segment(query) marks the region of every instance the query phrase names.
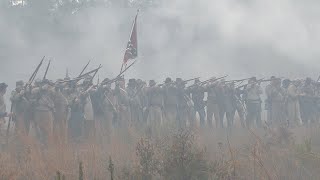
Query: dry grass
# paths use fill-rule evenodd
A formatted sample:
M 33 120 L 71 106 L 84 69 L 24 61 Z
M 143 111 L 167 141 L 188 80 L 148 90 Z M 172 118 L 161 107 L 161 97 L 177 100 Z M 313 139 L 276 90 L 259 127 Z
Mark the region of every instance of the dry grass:
M 102 143 L 96 143 L 96 141 L 85 142 L 80 144 L 70 144 L 66 146 L 54 146 L 48 149 L 43 148 L 31 137 L 11 137 L 8 146 L 0 152 L 0 179 L 7 180 L 23 180 L 28 179 L 33 180 L 54 179 L 79 180 L 79 164 L 82 163 L 83 179 L 90 180 L 111 179 L 110 160 L 112 161 L 114 179 L 118 180 L 153 179 L 180 180 L 246 179 L 266 179 L 270 180 L 285 179 L 317 179 L 320 166 L 320 143 L 318 143 L 320 136 L 319 132 L 314 130 L 289 130 L 284 128 L 272 129 L 267 128 L 251 130 L 235 129 L 230 132 L 220 129 L 198 129 L 178 131 L 166 130 L 159 137 L 147 138 L 141 132 L 135 131 L 132 127 L 127 130 L 115 131 L 109 141 Z M 303 131 L 309 133 L 301 133 Z

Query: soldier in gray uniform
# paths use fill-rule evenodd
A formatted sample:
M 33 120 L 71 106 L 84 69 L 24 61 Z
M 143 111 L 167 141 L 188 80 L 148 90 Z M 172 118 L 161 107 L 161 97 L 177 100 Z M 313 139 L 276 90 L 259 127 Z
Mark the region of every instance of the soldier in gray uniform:
M 69 111 L 68 101 L 66 97 L 64 96 L 62 92 L 64 87 L 62 83 L 57 82 L 55 85 L 54 90 L 53 96 L 54 108 L 55 110 L 53 114 L 54 116 L 54 120 L 53 131 L 56 143 L 63 145 L 67 144 L 67 136 L 68 138 L 67 131 L 67 127 Z
M 54 93 L 53 87 L 48 80 L 44 80 L 40 82 L 35 83 L 40 85 L 35 87 L 34 87 L 31 92 L 33 101 L 34 111 L 34 121 L 37 134 L 37 136 L 42 144 L 43 145 L 47 147 L 52 145 L 53 143 L 53 123 L 54 119 L 53 114 L 55 111 L 54 103 L 52 98 Z
M 219 127 L 220 122 L 220 118 L 218 102 L 219 91 L 218 88 L 218 84 L 217 82 L 213 82 L 213 83 L 208 84 L 205 88 L 208 94 L 207 101 L 207 119 L 209 127 L 213 127 L 213 122 L 212 120 L 214 115 L 214 117 L 216 125 L 216 127 Z
M 12 115 L 11 111 L 9 114 L 6 110 L 7 110 L 6 108 L 5 99 L 4 101 L 4 96 L 6 93 L 8 85 L 4 83 L 0 83 L 0 129 L 1 129 L 5 122 L 5 117 L 12 116 Z
M 147 110 L 148 114 L 147 123 L 147 128 L 150 133 L 151 136 L 159 135 L 159 131 L 163 121 L 163 97 L 164 93 L 162 88 L 158 86 L 156 86 L 156 82 L 154 80 L 150 80 L 149 83 L 149 87 L 147 87 L 146 92 L 147 97 L 148 101 L 148 105 Z
M 245 87 L 244 92 L 245 90 L 244 96 L 245 94 L 245 100 L 247 109 L 246 126 L 248 128 L 250 128 L 254 122 L 256 122 L 256 126 L 259 127 L 261 127 L 261 100 L 260 95 L 262 94 L 262 90 L 260 86 L 255 77 L 249 79 L 247 87 Z
M 117 126 L 121 128 L 127 128 L 132 125 L 131 116 L 129 99 L 128 94 L 125 89 L 125 81 L 124 79 L 120 79 L 120 80 L 116 82 L 116 86 L 114 90 L 116 99 L 117 105 L 116 105 L 119 112 L 118 123 L 117 121 Z
M 24 89 L 24 82 L 22 81 L 17 81 L 15 90 L 12 91 L 10 100 L 13 104 L 13 111 L 15 115 L 14 122 L 15 120 L 15 133 L 20 136 L 27 136 L 29 132 L 30 124 L 31 117 L 30 117 L 32 109 L 30 107 L 30 103 L 27 99 L 26 95 L 26 91 Z
M 127 85 L 127 89 L 126 90 L 128 94 L 130 107 L 131 117 L 132 123 L 136 125 L 138 125 L 138 122 L 140 122 L 140 112 L 142 109 L 141 103 L 138 94 L 141 91 L 140 86 L 138 90 L 136 79 L 129 79 L 129 81 Z

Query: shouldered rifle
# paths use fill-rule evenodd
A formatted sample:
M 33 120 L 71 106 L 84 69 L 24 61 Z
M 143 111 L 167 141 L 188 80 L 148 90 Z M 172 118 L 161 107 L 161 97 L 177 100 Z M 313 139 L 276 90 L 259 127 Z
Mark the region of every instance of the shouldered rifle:
M 50 59 L 46 69 L 45 73 L 43 77 L 43 80 L 45 80 L 50 66 L 51 62 L 51 61 Z

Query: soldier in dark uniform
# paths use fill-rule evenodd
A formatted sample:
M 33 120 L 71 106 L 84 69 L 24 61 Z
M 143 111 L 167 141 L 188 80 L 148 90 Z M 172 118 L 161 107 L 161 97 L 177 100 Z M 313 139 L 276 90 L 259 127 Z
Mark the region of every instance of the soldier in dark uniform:
M 194 108 L 195 112 L 198 112 L 200 119 L 200 123 L 201 127 L 204 127 L 205 125 L 205 119 L 206 115 L 205 110 L 205 105 L 204 98 L 205 88 L 202 86 L 200 86 L 200 81 L 197 77 L 194 82 L 194 85 L 187 90 L 188 93 L 191 93 L 192 100 L 194 104 Z
M 190 98 L 187 94 L 185 90 L 185 83 L 181 78 L 177 78 L 175 84 L 176 82 L 177 91 L 178 95 L 177 100 L 178 100 L 177 109 L 177 127 L 180 128 L 186 128 L 186 126 L 189 119 L 189 122 L 193 122 L 193 119 L 192 119 L 190 110 L 192 105 L 189 104 L 191 99 Z
M 163 87 L 165 93 L 164 98 L 164 108 L 166 119 L 166 124 L 175 125 L 177 120 L 178 104 L 178 92 L 177 88 L 172 81 L 171 78 L 166 78 Z
M 306 78 L 306 79 L 302 87 L 301 88 L 301 92 L 299 100 L 300 101 L 301 117 L 302 121 L 306 126 L 308 123 L 312 123 L 315 122 L 315 110 L 316 112 L 315 96 L 314 87 L 313 87 L 311 78 Z

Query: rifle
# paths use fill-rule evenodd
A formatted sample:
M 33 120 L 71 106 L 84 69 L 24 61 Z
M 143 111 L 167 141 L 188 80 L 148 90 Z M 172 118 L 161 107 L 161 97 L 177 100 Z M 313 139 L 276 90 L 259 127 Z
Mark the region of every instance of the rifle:
M 51 62 L 51 61 L 50 59 L 46 69 L 45 73 L 43 77 L 43 80 L 45 80 L 50 66 Z
M 80 74 L 78 75 L 81 76 L 88 66 L 90 64 L 91 60 L 88 61 L 88 62 L 82 70 Z
M 249 80 L 251 78 L 244 78 L 246 79 L 233 80 L 224 81 L 225 83 L 229 83 L 230 81 L 230 83 L 233 82 L 242 82 L 246 80 Z
M 35 78 L 40 68 L 41 67 L 43 62 L 45 58 L 45 56 L 44 56 L 39 64 L 36 68 L 35 70 L 29 79 L 30 80 L 26 83 L 25 88 L 30 85 L 31 85 Z
M 211 83 L 219 80 L 224 78 L 228 76 L 229 75 L 227 75 L 217 78 L 212 78 L 203 82 L 199 83 L 202 85 L 204 85 L 210 82 Z
M 242 85 L 236 88 L 237 89 L 239 89 L 246 86 L 250 85 L 259 84 L 259 83 L 272 81 L 272 79 L 266 79 L 265 81 L 265 78 L 264 78 L 257 80 L 257 81 L 252 83 L 248 83 L 244 85 Z
M 210 82 L 214 82 L 224 78 L 228 76 L 229 75 L 227 75 L 217 78 L 211 78 L 205 81 L 197 83 L 198 84 L 194 84 L 188 87 L 188 88 L 193 87 L 197 85 L 198 85 L 202 86 Z
M 95 73 L 95 75 L 97 71 L 101 68 L 103 67 L 101 66 L 99 66 L 99 67 L 84 74 L 80 76 L 79 76 L 76 78 L 70 80 L 66 80 L 58 81 L 59 83 L 70 82 L 76 81 L 77 82 L 84 78 L 86 76 L 92 73 Z
M 133 65 L 135 64 L 137 60 L 134 61 L 134 62 L 127 67 L 122 71 L 120 72 L 122 73 L 118 73 L 120 74 L 116 77 L 119 77 L 125 72 Z

